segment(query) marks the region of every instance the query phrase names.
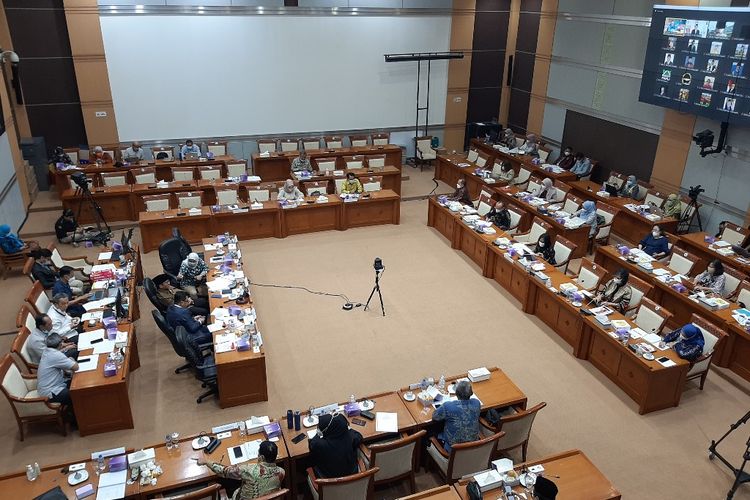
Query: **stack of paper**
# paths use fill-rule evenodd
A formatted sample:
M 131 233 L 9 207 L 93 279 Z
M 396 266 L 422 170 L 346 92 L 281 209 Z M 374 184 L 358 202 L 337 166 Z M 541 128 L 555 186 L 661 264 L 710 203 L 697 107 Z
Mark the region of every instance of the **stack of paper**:
M 231 465 L 235 465 L 249 461 L 257 458 L 259 447 L 262 441 L 258 439 L 253 441 L 247 442 L 241 445 L 233 447 L 228 450 L 229 454 L 229 458 Z
M 393 433 L 398 432 L 398 414 L 389 412 L 376 412 L 376 432 L 386 432 Z
M 125 497 L 125 491 L 128 469 L 116 472 L 102 473 L 99 477 L 96 500 L 108 500 L 121 499 Z

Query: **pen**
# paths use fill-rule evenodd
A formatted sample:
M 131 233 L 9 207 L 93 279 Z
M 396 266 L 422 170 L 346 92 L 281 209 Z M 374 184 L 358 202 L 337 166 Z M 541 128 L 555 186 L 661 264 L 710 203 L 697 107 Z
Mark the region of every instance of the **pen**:
M 224 454 L 222 454 L 222 456 L 219 462 L 217 463 L 222 464 L 224 458 Z

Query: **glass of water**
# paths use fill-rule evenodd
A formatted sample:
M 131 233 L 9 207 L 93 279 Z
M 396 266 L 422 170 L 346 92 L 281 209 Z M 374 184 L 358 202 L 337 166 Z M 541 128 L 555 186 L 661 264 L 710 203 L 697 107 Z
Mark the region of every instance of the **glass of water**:
M 246 425 L 244 420 L 243 422 L 242 420 L 238 422 L 239 436 L 241 437 L 245 437 L 247 433 Z
M 173 446 L 172 437 L 172 435 L 171 434 L 167 434 L 165 438 L 165 443 L 166 449 L 167 451 L 171 451 Z

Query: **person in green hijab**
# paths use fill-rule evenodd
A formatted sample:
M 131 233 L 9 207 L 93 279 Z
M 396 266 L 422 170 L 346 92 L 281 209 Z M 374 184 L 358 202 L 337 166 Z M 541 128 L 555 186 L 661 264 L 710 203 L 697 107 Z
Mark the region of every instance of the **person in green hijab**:
M 682 212 L 682 203 L 679 199 L 677 195 L 673 193 L 669 195 L 663 206 L 664 215 L 668 217 L 674 217 L 679 219 Z

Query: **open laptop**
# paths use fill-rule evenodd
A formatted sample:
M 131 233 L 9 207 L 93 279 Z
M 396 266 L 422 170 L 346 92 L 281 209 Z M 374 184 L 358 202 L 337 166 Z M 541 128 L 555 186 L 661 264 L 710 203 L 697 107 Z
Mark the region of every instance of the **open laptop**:
M 606 183 L 605 186 L 605 191 L 612 197 L 617 197 L 618 195 L 618 190 L 616 186 L 608 183 Z
M 184 160 L 197 160 L 200 158 L 200 154 L 196 153 L 191 152 L 187 153 L 186 153 L 184 157 Z
M 97 301 L 106 298 L 110 298 L 117 297 L 118 291 L 120 291 L 124 296 L 125 290 L 121 287 L 107 288 L 109 289 L 98 290 L 94 292 L 90 300 L 93 301 Z

